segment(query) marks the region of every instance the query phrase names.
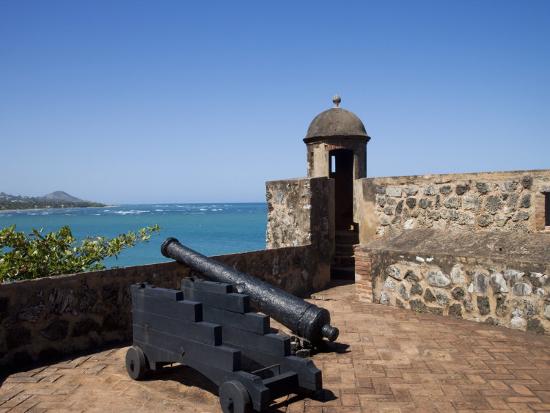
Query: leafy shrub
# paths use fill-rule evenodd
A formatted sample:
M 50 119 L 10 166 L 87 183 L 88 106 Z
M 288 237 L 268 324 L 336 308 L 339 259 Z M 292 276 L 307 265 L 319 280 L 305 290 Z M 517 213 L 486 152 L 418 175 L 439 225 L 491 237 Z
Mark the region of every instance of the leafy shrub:
M 56 231 L 44 234 L 42 229 L 38 230 L 33 229 L 31 235 L 16 231 L 16 226 L 14 225 L 0 230 L 0 282 L 7 282 L 16 280 L 40 278 L 55 275 L 104 269 L 105 265 L 101 262 L 106 258 L 116 256 L 123 250 L 133 246 L 140 242 L 148 241 L 153 233 L 161 230 L 158 225 L 143 228 L 138 231 L 119 235 L 111 239 L 103 237 L 89 237 L 79 242 L 75 238 L 67 225 Z

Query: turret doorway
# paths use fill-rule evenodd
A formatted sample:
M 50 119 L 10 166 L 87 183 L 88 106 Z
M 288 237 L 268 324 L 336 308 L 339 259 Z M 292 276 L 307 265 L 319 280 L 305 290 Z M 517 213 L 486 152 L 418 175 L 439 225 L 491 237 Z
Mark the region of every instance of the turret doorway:
M 333 260 L 331 267 L 331 277 L 337 279 L 348 279 L 353 280 L 355 275 L 354 256 L 353 246 L 358 243 L 358 236 L 357 225 L 353 221 L 353 191 L 354 151 L 347 149 L 336 149 L 329 152 L 329 177 L 335 180 L 335 201 L 334 205 L 335 223 L 335 250 Z
M 329 152 L 330 162 L 329 177 L 335 180 L 335 226 L 336 230 L 350 230 L 353 225 L 353 151 L 346 149 L 337 149 Z

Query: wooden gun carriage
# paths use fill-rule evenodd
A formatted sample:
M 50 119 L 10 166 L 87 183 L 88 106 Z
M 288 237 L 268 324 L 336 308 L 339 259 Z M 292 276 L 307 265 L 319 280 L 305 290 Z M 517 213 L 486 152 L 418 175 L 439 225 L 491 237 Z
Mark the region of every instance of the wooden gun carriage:
M 126 366 L 129 376 L 137 380 L 143 379 L 149 370 L 156 370 L 167 364 L 180 363 L 195 369 L 219 386 L 219 397 L 223 412 L 242 413 L 251 408 L 260 412 L 274 400 L 284 395 L 316 392 L 322 389 L 322 373 L 311 360 L 291 354 L 291 338 L 271 328 L 269 316 L 251 311 L 251 297 L 240 282 L 237 288 L 234 283 L 184 278 L 180 290 L 159 288 L 146 284 L 131 285 L 133 328 L 133 346 L 128 349 L 126 356 Z M 310 338 L 321 340 L 323 336 L 335 339 L 339 330 L 329 325 L 330 317 L 329 312 L 271 286 L 266 297 L 279 299 L 278 315 L 283 314 L 293 327 L 297 326 Z M 177 243 L 178 252 L 185 252 L 194 259 L 209 265 L 208 269 L 218 275 L 223 271 L 239 276 L 244 274 L 224 266 Z M 237 279 L 243 282 L 256 281 L 255 288 L 266 288 L 267 284 L 246 275 L 246 279 Z M 209 274 L 204 267 L 192 262 L 191 268 Z M 281 308 L 281 300 L 295 304 L 292 308 Z M 164 255 L 175 255 L 173 251 L 166 254 L 166 241 L 162 248 Z M 288 312 L 298 308 L 303 313 L 295 315 Z M 254 304 L 261 308 L 261 303 L 256 296 Z

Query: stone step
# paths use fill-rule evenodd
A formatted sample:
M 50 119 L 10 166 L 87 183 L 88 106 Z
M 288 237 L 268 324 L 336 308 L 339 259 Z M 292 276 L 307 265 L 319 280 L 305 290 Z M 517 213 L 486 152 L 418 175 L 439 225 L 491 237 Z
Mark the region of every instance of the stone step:
M 353 234 L 358 235 L 358 231 L 348 230 L 337 229 L 336 228 L 335 233 L 337 236 L 340 235 Z
M 355 269 L 352 265 L 352 267 L 348 266 L 333 266 L 335 265 L 331 266 L 331 278 L 336 279 L 343 279 L 354 280 L 355 278 Z
M 353 256 L 354 254 L 354 248 L 353 244 L 336 244 L 335 247 L 335 254 L 338 255 L 346 255 Z
M 354 257 L 346 256 L 334 256 L 332 262 L 332 264 L 337 266 L 354 267 L 355 265 L 355 261 Z
M 336 243 L 346 243 L 355 244 L 359 243 L 359 235 L 357 232 L 351 231 L 336 231 L 335 234 L 335 239 Z
M 340 244 L 355 245 L 359 243 L 357 239 L 350 237 L 335 237 L 335 242 L 336 244 Z

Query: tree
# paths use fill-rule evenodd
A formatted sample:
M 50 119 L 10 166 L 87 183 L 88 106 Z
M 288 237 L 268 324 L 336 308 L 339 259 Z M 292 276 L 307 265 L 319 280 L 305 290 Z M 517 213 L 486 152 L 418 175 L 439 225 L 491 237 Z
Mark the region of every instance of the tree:
M 70 228 L 65 226 L 56 231 L 44 234 L 42 229 L 38 230 L 33 229 L 31 234 L 15 231 L 17 226 L 13 225 L 0 230 L 0 282 L 6 282 L 25 279 L 31 279 L 55 275 L 106 269 L 102 262 L 105 258 L 118 256 L 122 250 L 134 246 L 137 242 L 147 242 L 153 233 L 160 230 L 158 225 L 143 228 L 137 231 L 119 235 L 111 239 L 103 237 L 89 237 L 79 242 L 74 237 Z

